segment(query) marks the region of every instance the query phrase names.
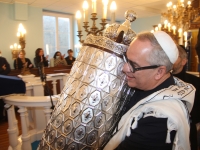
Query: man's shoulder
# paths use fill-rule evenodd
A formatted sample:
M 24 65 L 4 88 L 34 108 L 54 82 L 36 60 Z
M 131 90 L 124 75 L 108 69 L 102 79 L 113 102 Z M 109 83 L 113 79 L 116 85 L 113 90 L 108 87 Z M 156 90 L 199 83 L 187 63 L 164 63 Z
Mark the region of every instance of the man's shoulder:
M 69 56 L 68 56 L 66 57 L 65 58 L 65 59 L 69 59 Z
M 187 82 L 193 84 L 196 88 L 196 86 L 200 86 L 200 78 L 194 75 L 187 73 L 185 75 L 185 82 Z
M 3 63 L 8 63 L 6 58 L 2 57 L 0 57 L 0 61 Z
M 0 60 L 6 60 L 6 58 L 2 57 L 0 57 Z

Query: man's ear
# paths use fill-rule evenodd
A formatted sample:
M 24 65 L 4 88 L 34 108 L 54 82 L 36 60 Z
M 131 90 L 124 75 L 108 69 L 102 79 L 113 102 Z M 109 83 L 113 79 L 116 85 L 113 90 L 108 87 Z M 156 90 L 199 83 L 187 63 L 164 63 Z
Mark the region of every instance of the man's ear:
M 188 60 L 185 58 L 184 57 L 181 61 L 182 66 L 184 66 L 187 62 Z
M 159 66 L 161 67 L 157 68 L 157 73 L 156 71 L 155 79 L 158 80 L 162 78 L 166 73 L 167 69 L 166 70 L 166 66 Z

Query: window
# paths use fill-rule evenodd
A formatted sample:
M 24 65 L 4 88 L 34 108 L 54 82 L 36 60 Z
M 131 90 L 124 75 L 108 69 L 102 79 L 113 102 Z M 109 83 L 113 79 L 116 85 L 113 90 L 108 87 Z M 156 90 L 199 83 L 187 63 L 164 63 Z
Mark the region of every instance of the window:
M 44 46 L 44 51 L 45 55 L 48 55 L 49 53 L 49 58 L 51 58 L 53 57 L 55 52 L 58 51 L 59 51 L 63 54 L 67 55 L 67 50 L 71 48 L 73 48 L 73 40 L 72 33 L 73 35 L 72 26 L 72 16 L 70 15 L 61 14 L 57 13 L 44 12 L 43 15 L 43 28 Z

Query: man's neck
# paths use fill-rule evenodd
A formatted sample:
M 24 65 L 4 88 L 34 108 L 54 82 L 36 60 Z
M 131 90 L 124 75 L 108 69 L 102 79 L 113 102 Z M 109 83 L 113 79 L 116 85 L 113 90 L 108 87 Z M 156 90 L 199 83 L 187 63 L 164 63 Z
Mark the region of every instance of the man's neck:
M 155 85 L 150 88 L 144 91 L 146 91 L 151 90 L 155 88 L 161 84 L 167 79 L 171 76 L 170 73 L 165 74 L 159 81 L 158 81 L 154 84 Z
M 73 58 L 73 56 L 69 56 L 69 59 L 72 60 Z
M 175 71 L 173 69 L 172 74 L 179 74 L 183 69 L 184 68 L 179 68 L 179 69 Z

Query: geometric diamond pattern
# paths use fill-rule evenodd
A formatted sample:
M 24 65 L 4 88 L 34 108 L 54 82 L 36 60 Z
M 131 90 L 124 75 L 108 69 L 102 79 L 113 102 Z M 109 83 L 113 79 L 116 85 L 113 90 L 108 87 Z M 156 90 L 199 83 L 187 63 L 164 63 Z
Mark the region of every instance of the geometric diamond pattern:
M 122 87 L 124 87 L 124 74 L 122 73 L 123 63 L 124 65 L 122 58 L 114 54 L 109 53 L 100 49 L 89 46 L 83 46 L 80 51 L 78 56 L 71 70 L 68 80 L 67 80 L 58 103 L 55 107 L 48 125 L 47 126 L 40 144 L 38 150 L 48 149 L 55 150 L 59 149 L 87 150 L 93 150 L 102 149 L 108 139 L 115 120 L 115 116 L 119 113 L 119 108 L 121 105 L 122 100 L 120 99 Z M 101 37 L 96 43 L 100 44 L 105 43 L 107 47 L 115 47 L 112 43 L 104 42 L 105 38 Z M 95 43 L 94 39 L 89 39 L 87 40 Z

